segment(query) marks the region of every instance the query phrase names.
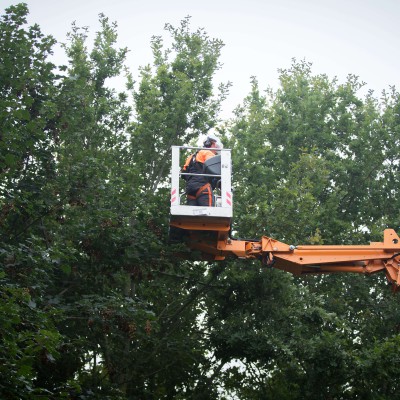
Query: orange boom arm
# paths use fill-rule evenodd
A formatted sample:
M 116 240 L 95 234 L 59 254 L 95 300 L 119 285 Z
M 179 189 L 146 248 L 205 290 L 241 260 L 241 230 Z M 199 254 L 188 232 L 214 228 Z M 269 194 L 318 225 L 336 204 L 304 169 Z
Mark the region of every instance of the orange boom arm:
M 220 260 L 232 255 L 240 258 L 253 259 L 261 259 L 266 265 L 289 272 L 295 275 L 347 272 L 369 274 L 380 272 L 385 272 L 389 282 L 394 284 L 395 292 L 400 286 L 400 239 L 393 229 L 385 229 L 383 242 L 373 242 L 368 245 L 307 245 L 291 246 L 268 237 L 262 237 L 261 241 L 243 240 L 235 240 L 225 237 L 221 232 L 211 235 L 199 230 L 189 230 L 186 242 L 189 248 L 200 251 L 216 260 Z

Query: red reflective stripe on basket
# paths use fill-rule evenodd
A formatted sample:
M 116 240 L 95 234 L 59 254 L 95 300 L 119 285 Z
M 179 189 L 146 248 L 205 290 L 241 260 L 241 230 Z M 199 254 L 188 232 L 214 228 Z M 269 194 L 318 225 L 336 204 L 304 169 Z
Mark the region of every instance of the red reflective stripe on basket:
M 177 199 L 177 197 L 175 195 L 177 191 L 175 187 L 174 189 L 171 190 L 171 204 L 175 202 Z
M 231 198 L 232 200 L 232 194 L 230 192 L 226 192 L 226 203 L 230 206 L 232 206 Z

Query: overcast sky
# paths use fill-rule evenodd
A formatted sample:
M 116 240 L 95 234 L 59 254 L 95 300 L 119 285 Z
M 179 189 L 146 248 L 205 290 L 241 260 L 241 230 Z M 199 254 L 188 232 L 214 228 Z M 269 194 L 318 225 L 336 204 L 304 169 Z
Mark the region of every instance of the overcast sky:
M 118 24 L 119 45 L 130 49 L 127 63 L 135 77 L 139 66 L 153 62 L 149 42 L 153 35 L 169 36 L 164 30 L 165 22 L 177 26 L 184 17 L 191 16 L 191 29 L 204 28 L 210 37 L 221 39 L 225 44 L 220 61 L 224 64 L 217 78 L 218 82 L 232 81 L 229 99 L 225 103 L 223 118 L 229 117 L 232 110 L 250 92 L 250 76 L 256 76 L 262 90 L 270 86 L 276 88 L 278 84 L 278 69 L 290 68 L 292 58 L 313 63 L 312 71 L 316 74 L 325 73 L 332 78 L 336 76 L 342 83 L 349 73 L 359 76 L 377 96 L 391 84 L 400 89 L 400 54 L 399 50 L 400 28 L 400 0 L 195 0 L 27 0 L 30 11 L 28 23 L 39 23 L 43 33 L 52 35 L 60 42 L 64 42 L 74 20 L 78 26 L 88 26 L 93 33 L 99 30 L 98 14 L 103 13 Z M 5 8 L 21 1 L 0 0 L 2 15 Z

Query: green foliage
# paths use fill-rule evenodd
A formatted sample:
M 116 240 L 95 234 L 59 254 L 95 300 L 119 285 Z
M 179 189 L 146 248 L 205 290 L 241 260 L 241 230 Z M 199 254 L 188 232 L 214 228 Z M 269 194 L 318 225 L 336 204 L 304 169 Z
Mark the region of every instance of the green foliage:
M 294 61 L 290 69 L 280 71 L 281 88 L 276 91 L 269 89 L 264 97 L 260 93 L 257 80 L 253 79 L 252 88 L 242 107 L 238 108 L 227 139 L 233 150 L 235 197 L 235 234 L 240 237 L 257 237 L 264 234 L 291 244 L 351 244 L 382 240 L 382 229 L 390 227 L 398 230 L 398 156 L 388 149 L 397 142 L 398 128 L 394 122 L 399 96 L 395 89 L 383 94 L 383 102 L 376 100 L 370 91 L 363 101 L 357 94 L 362 85 L 351 75 L 344 85 L 323 75 L 313 77 L 310 63 Z M 242 264 L 231 266 L 235 278 L 226 277 L 226 285 L 235 292 L 222 300 L 217 294 L 210 300 L 211 308 L 209 324 L 213 346 L 218 356 L 221 352 L 229 366 L 225 371 L 227 389 L 241 398 L 319 399 L 324 398 L 393 398 L 399 380 L 392 375 L 400 367 L 395 356 L 382 371 L 391 371 L 391 375 L 372 377 L 370 367 L 382 361 L 381 348 L 391 348 L 398 335 L 398 299 L 390 293 L 383 277 L 338 276 L 310 277 L 288 282 L 286 275 L 276 272 L 282 284 L 276 291 L 271 281 L 265 282 L 273 271 L 252 271 L 253 275 L 241 276 Z M 233 304 L 230 312 L 220 313 L 226 303 Z M 267 286 L 273 294 L 258 289 L 256 285 Z
M 213 264 L 188 261 L 188 252 L 180 245 L 167 245 L 169 193 L 168 182 L 170 146 L 188 143 L 217 123 L 221 103 L 228 93 L 229 83 L 213 87 L 223 43 L 209 37 L 203 29 L 191 31 L 188 17 L 176 28 L 168 24 L 165 28 L 172 44 L 165 50 L 163 37 L 152 37 L 153 63 L 140 69 L 137 83 L 129 72 L 127 86 L 134 99 L 107 86 L 109 81 L 126 73 L 125 58 L 128 50 L 118 48 L 117 26 L 100 14 L 100 29 L 90 45 L 87 30 L 74 25 L 63 46 L 69 65 L 55 67 L 48 59 L 55 41 L 36 26 L 27 26 L 27 5 L 9 6 L 0 22 L 0 235 L 0 397 L 8 399 L 188 399 L 224 399 L 231 395 L 243 399 L 397 399 L 400 365 L 396 350 L 399 345 L 399 299 L 391 294 L 382 276 L 335 275 L 300 278 L 249 261 L 231 260 Z M 234 236 L 259 238 L 263 233 L 291 244 L 363 243 L 380 239 L 384 227 L 399 229 L 399 123 L 400 97 L 394 88 L 377 100 L 371 91 L 362 99 L 358 94 L 363 85 L 351 74 L 345 83 L 312 74 L 311 63 L 293 61 L 291 68 L 280 71 L 280 89 L 261 94 L 256 78 L 252 78 L 252 89 L 227 126 L 225 144 L 233 149 L 235 201 Z
M 27 288 L 19 288 L 5 285 L 2 278 L 0 290 L 0 349 L 0 373 L 3 378 L 0 383 L 0 392 L 8 398 L 18 398 L 35 399 L 47 394 L 47 390 L 34 388 L 33 381 L 37 376 L 36 366 L 37 362 L 53 365 L 57 356 L 61 337 L 55 328 L 52 320 L 55 315 L 53 311 L 48 312 L 41 310 L 31 296 Z
M 235 176 L 239 204 L 249 208 L 256 207 L 258 212 L 252 212 L 250 218 L 270 218 L 262 226 L 267 227 L 269 234 L 285 239 L 289 233 L 302 229 L 289 239 L 298 242 L 312 236 L 317 229 L 322 233 L 325 241 L 332 243 L 353 243 L 377 238 L 367 233 L 378 232 L 388 223 L 396 229 L 398 225 L 395 211 L 390 207 L 398 202 L 391 195 L 397 192 L 396 179 L 397 158 L 387 149 L 388 143 L 395 143 L 396 129 L 391 118 L 391 129 L 387 125 L 387 116 L 392 115 L 398 101 L 398 94 L 394 92 L 385 94 L 385 102 L 381 105 L 369 92 L 364 102 L 357 97 L 357 92 L 362 86 L 355 77 L 350 76 L 345 84 L 337 84 L 336 80 L 331 81 L 325 76 L 312 76 L 310 63 L 294 63 L 291 69 L 281 71 L 281 88 L 275 92 L 269 90 L 266 98 L 260 95 L 257 81 L 253 80 L 253 88 L 242 108 L 237 109 L 237 116 L 232 129 L 230 147 L 240 146 L 241 150 L 235 157 L 235 164 L 239 166 L 240 176 Z M 238 226 L 246 228 L 247 215 L 239 208 L 236 219 Z M 311 215 L 315 222 L 304 224 L 302 219 L 296 228 L 284 222 L 293 223 L 300 218 L 309 219 Z
M 132 127 L 132 150 L 135 155 L 136 164 L 144 172 L 142 185 L 152 193 L 160 184 L 164 183 L 169 172 L 166 166 L 169 165 L 170 149 L 171 145 L 181 145 L 189 142 L 215 125 L 218 118 L 221 101 L 225 99 L 230 84 L 220 85 L 218 96 L 214 96 L 213 85 L 213 77 L 216 71 L 220 69 L 219 56 L 224 43 L 217 39 L 210 39 L 202 28 L 192 33 L 190 29 L 189 18 L 185 18 L 178 29 L 169 24 L 164 27 L 170 35 L 173 43 L 171 49 L 165 49 L 162 37 L 153 37 L 151 43 L 154 59 L 153 66 L 148 65 L 140 70 L 141 78 L 138 90 L 134 92 L 136 112 L 136 121 Z
M 169 148 L 178 132 L 182 143 L 214 123 L 226 88 L 222 87 L 219 97 L 213 96 L 212 77 L 219 67 L 218 60 L 222 43 L 208 38 L 204 31 L 190 32 L 187 19 L 178 29 L 167 27 L 173 38 L 176 58 L 170 65 L 166 58 L 161 65 L 157 48 L 161 38 L 152 41 L 157 77 L 142 73 L 138 92 L 134 92 L 137 121 L 133 122 L 133 112 L 126 93 L 117 93 L 106 85 L 108 80 L 122 74 L 127 49 L 118 49 L 116 27 L 103 14 L 99 17 L 101 28 L 95 38 L 92 49 L 87 45 L 87 30 L 74 25 L 63 47 L 68 58 L 68 65 L 59 67 L 60 75 L 54 74 L 54 65 L 46 61 L 55 40 L 41 34 L 38 27 L 26 27 L 27 7 L 22 4 L 7 10 L 1 24 L 2 94 L 3 103 L 1 147 L 1 266 L 2 373 L 9 380 L 0 387 L 2 397 L 9 398 L 149 398 L 176 397 L 184 393 L 194 393 L 209 365 L 203 335 L 197 321 L 202 312 L 197 300 L 208 290 L 209 283 L 204 282 L 205 266 L 193 268 L 185 262 L 177 262 L 172 249 L 164 248 L 168 226 L 168 191 L 157 184 L 165 181 Z M 145 92 L 146 79 L 156 90 L 161 81 L 165 98 L 159 115 L 146 116 L 146 102 L 153 100 Z M 148 151 L 148 144 L 158 140 L 157 151 Z M 201 389 L 201 393 L 214 393 L 215 387 Z M 157 195 L 147 187 L 151 184 L 159 189 Z M 162 68 L 167 69 L 167 79 L 163 77 Z M 152 132 L 161 120 L 163 126 Z

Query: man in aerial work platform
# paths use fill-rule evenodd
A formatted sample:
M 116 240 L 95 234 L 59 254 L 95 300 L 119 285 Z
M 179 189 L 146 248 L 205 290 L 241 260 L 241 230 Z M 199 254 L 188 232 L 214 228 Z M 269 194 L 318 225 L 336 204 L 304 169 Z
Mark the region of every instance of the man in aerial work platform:
M 223 147 L 221 142 L 215 135 L 210 133 L 203 144 L 204 147 L 211 150 L 199 150 L 194 154 L 188 157 L 182 169 L 182 172 L 187 173 L 195 174 L 197 175 L 185 175 L 181 176 L 187 181 L 186 189 L 187 199 L 187 205 L 196 206 L 214 206 L 214 198 L 211 184 L 209 182 L 208 178 L 204 176 L 198 175 L 203 173 L 203 165 L 206 160 L 216 155 L 218 151 L 214 149 L 219 149 Z

